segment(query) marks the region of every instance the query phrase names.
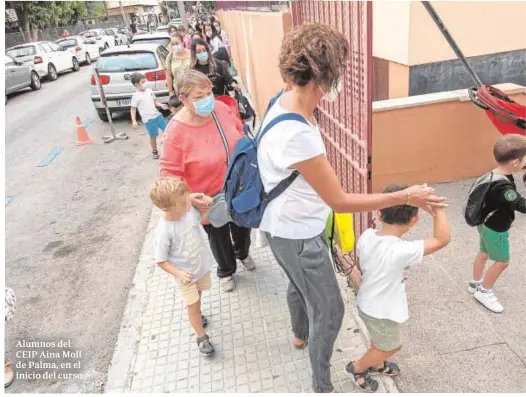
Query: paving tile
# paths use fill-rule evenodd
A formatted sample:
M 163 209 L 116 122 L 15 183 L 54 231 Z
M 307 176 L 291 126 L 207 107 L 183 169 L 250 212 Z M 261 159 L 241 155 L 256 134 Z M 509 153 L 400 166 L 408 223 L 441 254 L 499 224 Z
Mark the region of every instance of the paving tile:
M 237 277 L 238 289 L 231 293 L 221 292 L 217 279 L 213 277 L 212 289 L 203 295 L 202 309 L 209 321 L 208 332 L 216 349 L 216 355 L 208 359 L 200 356 L 195 343 L 195 335 L 188 322 L 185 307 L 179 299 L 169 275 L 156 266 L 147 282 L 148 297 L 146 307 L 140 314 L 140 325 L 137 334 L 135 363 L 130 370 L 137 375 L 123 374 L 133 379 L 127 391 L 150 393 L 154 392 L 197 393 L 220 392 L 244 393 L 257 392 L 311 392 L 311 371 L 308 351 L 292 349 L 290 318 L 286 298 L 288 281 L 268 248 L 260 249 L 254 247 L 251 252 L 258 266 L 255 272 L 248 273 L 241 268 Z M 333 360 L 333 381 L 341 392 L 356 392 L 343 372 L 343 366 L 350 357 L 357 357 L 365 351 L 362 335 L 351 332 L 358 327 L 348 312 L 336 344 Z M 342 291 L 345 281 L 340 279 Z

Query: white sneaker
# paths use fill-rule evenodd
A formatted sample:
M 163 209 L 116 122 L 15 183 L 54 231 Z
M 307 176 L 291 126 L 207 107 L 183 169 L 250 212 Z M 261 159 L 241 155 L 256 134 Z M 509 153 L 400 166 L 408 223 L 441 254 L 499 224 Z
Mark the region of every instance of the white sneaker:
M 236 284 L 232 276 L 227 277 L 221 278 L 220 279 L 220 283 L 222 288 L 224 292 L 231 292 L 235 289 L 236 285 Z
M 241 260 L 241 262 L 243 266 L 247 271 L 251 271 L 255 270 L 256 266 L 255 262 L 254 261 L 250 255 L 246 258 L 247 259 Z
M 486 292 L 480 291 L 482 290 L 477 290 L 474 294 L 474 298 L 491 311 L 497 313 L 502 313 L 504 309 L 497 298 L 492 290 Z

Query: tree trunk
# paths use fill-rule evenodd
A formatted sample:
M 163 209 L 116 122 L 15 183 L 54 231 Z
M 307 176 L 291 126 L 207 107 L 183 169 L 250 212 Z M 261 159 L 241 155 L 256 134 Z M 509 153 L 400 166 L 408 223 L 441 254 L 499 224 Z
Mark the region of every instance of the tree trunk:
M 21 26 L 25 41 L 31 43 L 32 39 L 30 31 L 29 14 L 27 10 L 23 10 L 23 11 L 19 13 L 17 11 L 17 15 L 19 19 L 20 25 Z

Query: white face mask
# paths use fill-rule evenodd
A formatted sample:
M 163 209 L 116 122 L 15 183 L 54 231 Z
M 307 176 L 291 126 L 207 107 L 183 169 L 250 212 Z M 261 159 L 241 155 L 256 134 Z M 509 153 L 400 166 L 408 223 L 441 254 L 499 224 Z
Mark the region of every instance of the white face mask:
M 341 92 L 342 88 L 342 82 L 341 77 L 333 88 L 331 88 L 326 94 L 320 86 L 320 89 L 324 95 L 323 98 L 329 102 L 334 102 L 337 98 Z

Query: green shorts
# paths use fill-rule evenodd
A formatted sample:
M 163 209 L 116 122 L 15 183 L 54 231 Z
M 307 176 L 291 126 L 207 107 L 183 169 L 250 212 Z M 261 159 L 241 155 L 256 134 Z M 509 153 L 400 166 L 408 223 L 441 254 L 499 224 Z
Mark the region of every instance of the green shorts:
M 377 349 L 387 352 L 397 349 L 401 346 L 401 324 L 387 319 L 377 319 L 369 316 L 364 313 L 358 308 L 359 314 L 365 325 L 371 337 L 371 339 Z
M 478 229 L 480 236 L 480 252 L 488 254 L 489 259 L 496 262 L 509 262 L 510 258 L 509 236 L 509 232 L 496 232 L 483 225 L 479 225 Z

